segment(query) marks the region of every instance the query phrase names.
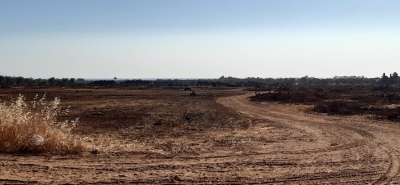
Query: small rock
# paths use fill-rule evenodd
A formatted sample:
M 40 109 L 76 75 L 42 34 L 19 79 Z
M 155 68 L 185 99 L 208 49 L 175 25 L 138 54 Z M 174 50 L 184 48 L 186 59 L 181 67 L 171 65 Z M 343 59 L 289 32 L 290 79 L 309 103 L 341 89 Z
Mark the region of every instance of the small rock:
M 97 150 L 97 149 L 90 152 L 92 154 L 96 154 L 94 155 L 101 153 Z
M 179 176 L 175 175 L 173 179 L 177 181 L 182 181 L 182 180 Z
M 40 135 L 34 134 L 36 135 L 34 135 L 30 138 L 29 142 L 28 142 L 30 146 L 40 146 L 44 144 L 44 137 Z

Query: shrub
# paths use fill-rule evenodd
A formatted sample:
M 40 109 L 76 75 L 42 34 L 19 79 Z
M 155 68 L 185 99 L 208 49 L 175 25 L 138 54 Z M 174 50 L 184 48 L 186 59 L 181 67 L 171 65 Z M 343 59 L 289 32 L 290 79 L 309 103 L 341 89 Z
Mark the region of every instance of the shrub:
M 386 108 L 375 111 L 375 118 L 380 119 L 386 119 L 396 121 L 400 121 L 400 107 L 396 107 L 394 108 Z
M 311 110 L 316 112 L 323 113 L 334 114 L 347 115 L 351 115 L 358 114 L 363 112 L 361 108 L 358 105 L 350 103 L 351 102 L 341 101 L 322 101 L 314 104 L 314 106 Z
M 62 122 L 57 122 L 57 115 L 67 113 L 68 109 L 63 110 L 59 105 L 60 103 L 60 99 L 56 97 L 53 101 L 47 102 L 45 99 L 45 95 L 39 99 L 37 94 L 32 102 L 27 103 L 22 95 L 19 95 L 18 97 L 10 102 L 0 102 L 0 152 L 9 153 L 53 153 L 57 154 L 76 153 L 83 151 L 85 147 L 81 138 L 72 134 L 71 131 L 78 123 L 78 119 L 71 121 L 66 120 Z

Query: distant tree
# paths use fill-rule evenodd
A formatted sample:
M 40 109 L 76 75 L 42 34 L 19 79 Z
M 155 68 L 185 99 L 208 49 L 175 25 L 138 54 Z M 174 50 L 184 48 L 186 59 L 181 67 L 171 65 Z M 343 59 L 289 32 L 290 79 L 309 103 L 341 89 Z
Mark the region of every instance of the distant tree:
M 20 84 L 21 86 L 24 80 L 24 78 L 20 76 L 18 77 L 16 77 L 15 81 L 16 85 L 20 86 Z
M 392 76 L 393 79 L 398 79 L 398 73 L 396 72 L 394 72 Z
M 76 81 L 76 83 L 85 83 L 85 80 L 82 78 L 78 78 Z
M 114 77 L 114 80 L 117 80 L 117 77 Z
M 382 81 L 383 80 L 389 79 L 388 78 L 385 73 L 383 73 L 382 77 Z
M 67 85 L 69 81 L 69 79 L 67 78 L 62 78 L 61 81 L 62 85 Z
M 329 85 L 331 80 L 332 79 L 321 79 L 321 85 Z
M 54 79 L 56 78 L 52 77 L 48 79 L 48 82 L 50 86 L 56 85 L 55 84 L 56 80 Z
M 305 76 L 301 78 L 300 79 L 300 83 L 303 85 L 307 85 L 308 83 L 308 75 Z
M 89 83 L 96 86 L 112 86 L 116 84 L 117 84 L 117 82 L 112 80 L 100 80 L 98 81 L 94 81 Z
M 390 84 L 392 80 L 391 78 L 391 74 L 389 79 L 388 75 L 387 77 L 385 73 L 383 73 L 383 74 L 380 81 L 381 84 Z
M 55 85 L 62 85 L 62 80 L 61 79 L 57 79 L 56 77 L 55 81 Z
M 0 75 L 0 83 L 5 83 L 5 77 Z
M 35 81 L 32 83 L 36 86 L 41 86 L 42 79 L 40 78 L 32 80 Z
M 8 76 L 6 76 L 5 79 L 7 85 L 13 86 L 15 83 L 16 78 Z
M 296 79 L 294 78 L 289 78 L 285 80 L 287 84 L 294 85 L 296 83 Z
M 33 78 L 24 78 L 23 83 L 24 85 L 33 86 L 34 85 L 34 81 Z
M 47 86 L 49 84 L 48 80 L 39 78 L 40 79 L 36 79 L 35 82 L 37 85 L 42 86 Z
M 74 84 L 76 80 L 74 79 L 76 78 L 70 78 L 69 83 L 70 84 Z

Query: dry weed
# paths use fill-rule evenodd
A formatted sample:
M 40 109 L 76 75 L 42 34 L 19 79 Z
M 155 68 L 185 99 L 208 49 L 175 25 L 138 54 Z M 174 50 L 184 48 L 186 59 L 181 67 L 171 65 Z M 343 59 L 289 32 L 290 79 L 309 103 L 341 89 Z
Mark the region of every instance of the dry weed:
M 57 117 L 58 115 L 68 113 L 68 109 L 63 110 L 59 105 L 60 103 L 60 99 L 56 97 L 53 101 L 47 102 L 45 94 L 41 99 L 37 94 L 32 102 L 27 103 L 25 100 L 23 95 L 19 95 L 18 97 L 10 102 L 0 102 L 0 152 L 11 153 L 53 153 L 57 154 L 72 153 L 77 153 L 83 151 L 85 147 L 83 141 L 80 137 L 72 135 L 71 131 L 77 124 L 79 120 L 58 122 Z
M 142 151 L 146 149 L 146 146 L 142 143 L 136 140 L 128 140 L 121 138 L 116 135 L 119 133 L 113 133 L 111 134 L 100 134 L 96 136 L 98 137 L 92 138 L 88 138 L 86 139 L 87 145 L 91 145 L 88 147 L 92 149 L 91 153 L 96 154 L 104 154 L 115 155 L 119 153 L 128 153 Z

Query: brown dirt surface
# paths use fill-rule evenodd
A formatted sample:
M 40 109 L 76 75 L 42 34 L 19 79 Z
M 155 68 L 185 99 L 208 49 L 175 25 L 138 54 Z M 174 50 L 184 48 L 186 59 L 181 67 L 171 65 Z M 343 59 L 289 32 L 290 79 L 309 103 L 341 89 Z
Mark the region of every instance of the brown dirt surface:
M 19 94 L 25 94 L 28 101 L 38 94 L 46 92 L 49 99 L 59 96 L 64 106 L 71 105 L 69 114 L 61 119 L 73 119 L 80 116 L 81 123 L 74 133 L 82 137 L 88 137 L 88 151 L 78 155 L 65 155 L 0 154 L 0 184 L 115 184 L 119 183 L 130 184 L 136 183 L 149 184 L 389 184 L 393 184 L 400 181 L 399 170 L 400 165 L 398 143 L 400 139 L 400 127 L 398 123 L 368 119 L 365 115 L 343 116 L 306 113 L 311 105 L 298 105 L 270 102 L 250 101 L 248 97 L 255 93 L 246 94 L 240 89 L 221 89 L 203 88 L 193 89 L 198 96 L 189 96 L 190 93 L 178 88 L 162 89 L 66 89 L 57 88 L 37 89 L 12 88 L 0 91 L 0 99 L 6 100 Z

